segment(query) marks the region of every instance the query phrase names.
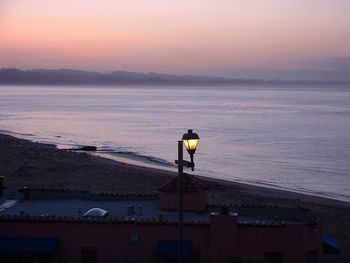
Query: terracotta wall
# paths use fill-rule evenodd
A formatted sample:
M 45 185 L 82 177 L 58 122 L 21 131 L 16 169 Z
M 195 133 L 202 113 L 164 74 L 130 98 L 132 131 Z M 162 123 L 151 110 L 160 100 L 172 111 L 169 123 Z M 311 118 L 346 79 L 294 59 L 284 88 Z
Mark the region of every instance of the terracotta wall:
M 160 224 L 155 222 L 146 224 L 132 223 L 102 223 L 72 222 L 0 221 L 0 236 L 57 237 L 59 241 L 56 259 L 68 258 L 68 262 L 80 262 L 80 249 L 86 247 L 98 247 L 98 263 L 123 262 L 127 258 L 135 263 L 148 262 L 154 258 L 157 242 L 161 240 L 176 240 L 178 236 L 177 224 Z M 284 263 L 305 262 L 305 253 L 312 250 L 318 250 L 318 262 L 322 262 L 321 247 L 321 229 L 319 225 L 312 226 L 302 225 L 269 227 L 265 226 L 245 226 L 236 224 L 236 217 L 224 215 L 217 216 L 211 215 L 211 225 L 185 225 L 184 230 L 184 240 L 191 240 L 193 252 L 192 256 L 193 262 L 204 262 L 226 263 L 228 256 L 233 255 L 246 256 L 244 255 L 264 256 L 265 252 L 282 252 L 284 256 Z M 140 241 L 135 244 L 129 243 L 130 235 L 138 235 Z
M 184 208 L 185 210 L 194 211 L 206 211 L 207 205 L 207 192 L 205 191 L 202 191 L 198 192 L 185 192 L 184 195 Z M 177 192 L 160 192 L 160 208 L 163 209 L 177 210 L 179 205 L 179 198 Z
M 209 257 L 211 262 L 226 262 L 229 257 L 236 252 L 237 248 L 237 231 L 238 227 L 237 222 L 237 215 L 211 215 L 210 240 L 210 253 Z
M 305 257 L 307 252 L 313 250 L 317 250 L 318 256 L 318 262 L 322 262 L 321 228 L 318 224 L 315 228 L 312 236 L 309 230 L 309 226 L 303 225 L 291 225 L 289 226 L 280 227 L 242 226 L 238 227 L 237 246 L 238 254 L 243 255 L 255 254 L 258 257 L 264 257 L 265 252 L 283 252 L 284 262 L 285 263 L 306 262 Z
M 147 262 L 154 258 L 156 247 L 158 240 L 177 240 L 178 231 L 176 225 L 142 224 L 120 224 L 98 223 L 66 223 L 50 222 L 46 223 L 40 222 L 1 222 L 0 236 L 20 236 L 43 237 L 57 237 L 59 241 L 57 255 L 57 260 L 67 258 L 69 262 L 80 262 L 80 249 L 86 247 L 98 247 L 98 263 L 125 262 L 126 258 L 134 262 Z M 200 262 L 201 250 L 207 250 L 209 246 L 208 240 L 209 232 L 209 226 L 186 226 L 184 229 L 184 239 L 192 241 L 193 256 L 194 262 Z M 139 242 L 136 244 L 129 243 L 129 236 L 135 234 L 139 236 Z

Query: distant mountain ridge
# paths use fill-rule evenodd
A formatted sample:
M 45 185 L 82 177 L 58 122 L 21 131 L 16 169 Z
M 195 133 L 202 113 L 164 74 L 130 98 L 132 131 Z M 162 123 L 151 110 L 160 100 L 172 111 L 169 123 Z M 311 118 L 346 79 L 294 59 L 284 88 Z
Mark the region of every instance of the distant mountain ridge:
M 229 78 L 209 76 L 184 75 L 161 74 L 152 72 L 148 73 L 142 73 L 123 71 L 116 71 L 109 73 L 94 72 L 68 69 L 48 70 L 41 69 L 31 70 L 23 70 L 12 68 L 2 68 L 0 71 L 0 84 L 21 85 L 166 85 L 238 85 L 247 84 L 251 85 L 256 84 L 330 84 L 349 85 L 350 82 L 338 81 L 290 81 L 275 79 L 277 80 L 249 79 Z

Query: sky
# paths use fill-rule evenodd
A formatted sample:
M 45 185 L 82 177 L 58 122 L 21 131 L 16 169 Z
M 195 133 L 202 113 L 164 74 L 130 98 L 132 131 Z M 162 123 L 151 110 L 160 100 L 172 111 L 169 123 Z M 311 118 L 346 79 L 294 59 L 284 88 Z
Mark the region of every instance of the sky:
M 311 79 L 327 79 L 350 80 L 350 0 L 344 0 L 175 0 L 9 0 L 0 0 L 0 67 L 28 69 L 44 68 L 49 69 L 68 68 L 106 72 L 117 70 L 182 74 L 198 74 L 231 77 L 262 78 Z

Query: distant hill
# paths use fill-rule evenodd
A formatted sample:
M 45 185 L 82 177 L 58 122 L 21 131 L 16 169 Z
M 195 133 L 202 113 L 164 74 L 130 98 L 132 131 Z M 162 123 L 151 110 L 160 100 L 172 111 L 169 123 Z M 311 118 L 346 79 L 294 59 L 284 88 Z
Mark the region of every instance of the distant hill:
M 25 70 L 2 68 L 4 69 L 0 69 L 0 84 L 23 85 L 166 85 L 241 85 L 248 84 L 250 85 L 259 84 L 330 84 L 349 85 L 350 83 L 338 81 L 333 82 L 315 81 L 295 81 L 273 80 L 251 79 L 238 79 L 207 76 L 181 75 L 177 75 L 153 73 L 139 73 L 123 71 L 117 71 L 110 73 L 91 72 L 85 71 L 67 69 L 49 70 Z

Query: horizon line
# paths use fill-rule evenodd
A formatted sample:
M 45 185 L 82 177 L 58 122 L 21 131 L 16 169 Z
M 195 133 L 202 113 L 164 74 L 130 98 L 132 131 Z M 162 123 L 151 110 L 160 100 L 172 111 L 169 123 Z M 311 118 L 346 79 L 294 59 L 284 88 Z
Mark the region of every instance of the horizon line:
M 14 67 L 1 67 L 0 71 L 7 70 L 16 70 L 24 72 L 47 71 L 47 72 L 54 71 L 72 71 L 86 73 L 97 73 L 106 76 L 110 75 L 114 73 L 126 73 L 144 75 L 156 75 L 174 77 L 207 78 L 216 79 L 218 80 L 235 81 L 239 80 L 244 81 L 252 81 L 265 83 L 274 82 L 299 83 L 310 83 L 314 82 L 321 83 L 335 83 L 350 84 L 350 80 L 344 80 L 334 79 L 330 80 L 312 79 L 308 79 L 304 80 L 298 79 L 270 78 L 248 77 L 234 77 L 222 76 L 206 74 L 201 74 L 191 73 L 187 74 L 171 73 L 164 73 L 156 71 L 146 71 L 148 72 L 140 71 L 132 71 L 119 69 L 113 70 L 104 71 L 94 70 L 88 70 L 84 69 L 63 67 L 57 68 L 36 68 L 26 69 Z

